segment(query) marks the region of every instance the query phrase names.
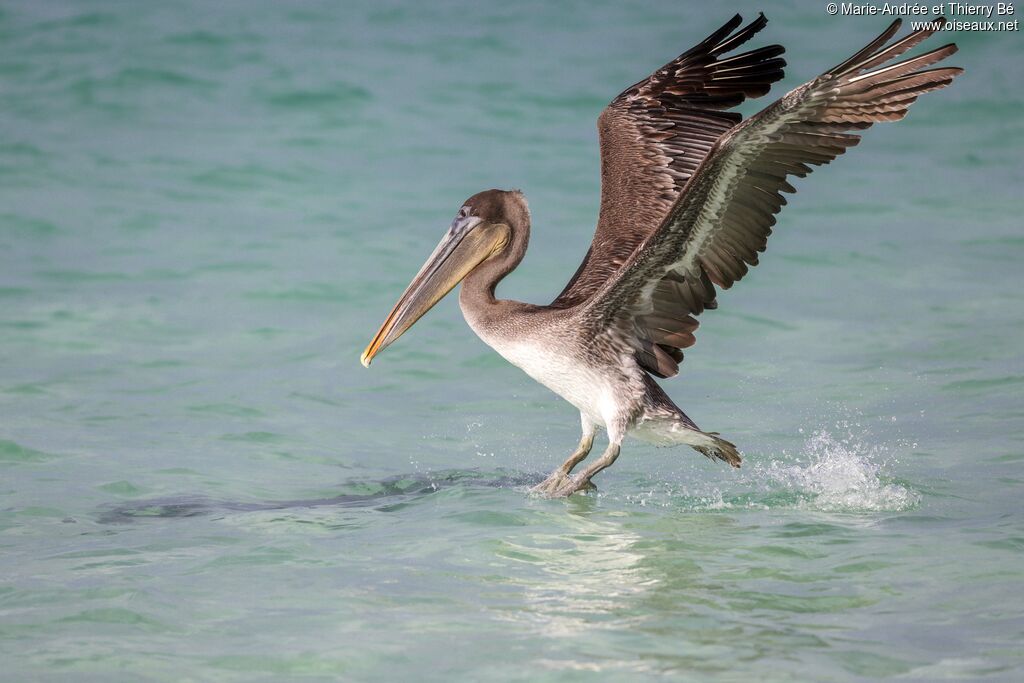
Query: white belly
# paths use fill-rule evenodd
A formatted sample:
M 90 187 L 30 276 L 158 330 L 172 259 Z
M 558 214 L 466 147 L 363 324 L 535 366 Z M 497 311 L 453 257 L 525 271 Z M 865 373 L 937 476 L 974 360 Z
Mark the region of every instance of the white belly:
M 598 426 L 607 428 L 610 423 L 622 424 L 624 414 L 629 420 L 635 413 L 633 404 L 644 395 L 642 373 L 636 365 L 632 352 L 624 352 L 611 371 L 607 365 L 596 364 L 574 347 L 574 330 L 561 327 L 562 322 L 533 320 L 531 324 L 507 324 L 480 316 L 471 308 L 463 305 L 463 312 L 469 325 L 480 338 L 511 363 L 576 407 L 586 419 Z
M 573 354 L 568 354 L 556 348 L 548 350 L 543 343 L 530 343 L 519 340 L 499 340 L 485 339 L 495 350 L 511 363 L 576 407 L 584 415 L 595 424 L 604 427 L 619 411 L 616 391 L 606 373 L 587 364 Z

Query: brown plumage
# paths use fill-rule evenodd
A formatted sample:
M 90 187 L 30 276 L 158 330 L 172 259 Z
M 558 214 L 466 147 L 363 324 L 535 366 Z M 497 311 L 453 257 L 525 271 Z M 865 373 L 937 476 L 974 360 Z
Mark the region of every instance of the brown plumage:
M 715 307 L 715 285 L 728 289 L 758 262 L 758 253 L 764 251 L 777 213 L 786 202 L 782 193 L 796 191 L 787 178 L 807 176 L 814 166 L 826 164 L 859 141 L 859 136 L 848 131 L 865 129 L 876 122 L 900 120 L 919 95 L 948 85 L 962 69 L 951 67 L 920 71 L 957 51 L 952 43 L 912 59 L 873 69 L 907 51 L 934 33 L 935 29 L 921 29 L 885 48 L 900 26 L 899 19 L 856 55 L 794 91 L 748 120 L 733 127 L 715 142 L 683 187 L 678 198 L 622 264 L 589 299 L 586 318 L 595 329 L 613 329 L 635 347 L 638 363 L 661 378 L 677 374 L 682 349 L 694 344 L 695 317 L 705 309 Z M 604 203 L 591 253 L 603 251 L 612 220 L 605 221 Z M 626 238 L 633 240 L 640 231 L 626 222 Z M 618 152 L 601 150 L 610 157 Z
M 768 23 L 763 13 L 753 23 L 733 33 L 743 20 L 737 15 L 706 39 L 639 82 L 626 89 L 607 106 L 598 119 L 602 178 L 600 215 L 593 242 L 579 269 L 551 306 L 570 307 L 590 298 L 621 266 L 645 238 L 652 234 L 678 197 L 680 191 L 720 136 L 742 120 L 740 113 L 725 111 L 739 105 L 748 97 L 760 97 L 768 92 L 772 84 L 784 76 L 783 46 L 772 45 L 731 56 L 725 55 L 749 40 Z

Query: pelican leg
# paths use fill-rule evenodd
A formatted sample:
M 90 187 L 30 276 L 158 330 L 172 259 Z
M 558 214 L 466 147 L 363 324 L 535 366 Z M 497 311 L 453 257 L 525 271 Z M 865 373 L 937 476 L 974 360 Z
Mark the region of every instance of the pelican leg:
M 549 495 L 556 497 L 565 497 L 582 490 L 596 488 L 591 482 L 591 478 L 599 472 L 613 464 L 620 452 L 621 441 L 612 441 L 599 459 L 591 464 L 574 477 L 567 478 L 561 487 Z
M 569 481 L 569 475 L 575 466 L 584 460 L 589 454 L 592 448 L 596 430 L 595 426 L 581 415 L 582 433 L 581 439 L 576 449 L 563 464 L 552 472 L 544 481 L 532 488 L 531 492 L 553 497 L 554 493 Z

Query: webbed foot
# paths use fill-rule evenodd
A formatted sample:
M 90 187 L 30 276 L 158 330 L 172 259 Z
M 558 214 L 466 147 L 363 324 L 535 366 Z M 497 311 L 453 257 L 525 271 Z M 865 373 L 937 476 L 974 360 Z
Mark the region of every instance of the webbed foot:
M 547 479 L 530 489 L 531 493 L 550 498 L 566 497 L 578 491 L 585 491 L 596 490 L 596 486 L 589 480 L 581 482 L 559 470 L 555 470 Z
M 553 471 L 544 481 L 529 489 L 531 493 L 547 497 L 555 497 L 555 492 L 564 486 L 571 479 L 560 469 Z
M 562 498 L 567 497 L 575 493 L 595 490 L 598 488 L 588 479 L 583 479 L 579 477 L 567 478 L 563 485 L 554 491 L 549 497 Z

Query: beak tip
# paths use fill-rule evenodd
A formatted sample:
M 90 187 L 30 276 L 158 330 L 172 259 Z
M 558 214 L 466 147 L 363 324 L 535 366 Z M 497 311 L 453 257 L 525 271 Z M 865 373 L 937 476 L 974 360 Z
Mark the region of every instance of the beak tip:
M 371 358 L 365 352 L 360 356 L 360 361 L 363 367 L 369 368 L 371 362 Z

